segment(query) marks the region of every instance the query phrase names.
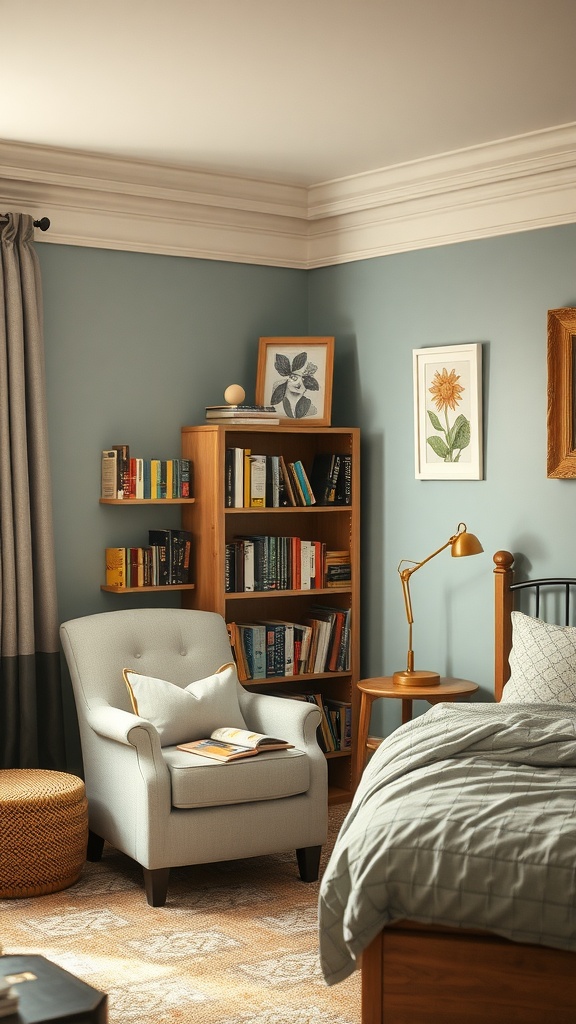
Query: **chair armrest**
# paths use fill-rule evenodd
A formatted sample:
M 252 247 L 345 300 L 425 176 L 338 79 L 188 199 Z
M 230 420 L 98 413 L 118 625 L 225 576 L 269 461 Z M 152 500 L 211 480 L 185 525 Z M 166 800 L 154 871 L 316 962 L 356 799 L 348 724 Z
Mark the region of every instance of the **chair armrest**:
M 95 733 L 103 737 L 131 746 L 137 746 L 138 735 L 136 730 L 141 730 L 149 736 L 152 749 L 156 744 L 160 750 L 159 736 L 155 727 L 148 721 L 132 713 L 107 705 L 101 705 L 87 711 L 86 716 L 88 723 Z
M 294 744 L 296 748 L 318 753 L 323 759 L 324 757 L 316 739 L 316 731 L 321 719 L 321 714 L 317 706 L 305 701 L 252 692 L 243 689 L 239 695 L 240 705 L 247 725 L 249 729 L 271 735 Z
M 120 807 L 123 818 L 130 817 L 124 805 L 127 791 L 131 792 L 132 810 L 137 801 L 136 793 L 139 785 L 145 784 L 140 798 L 164 809 L 169 814 L 170 802 L 170 787 L 169 770 L 163 756 L 158 732 L 150 722 L 136 715 L 109 705 L 100 705 L 86 711 L 86 722 L 92 733 L 83 740 L 83 753 L 87 783 L 96 802 L 100 802 L 109 809 L 113 805 Z M 119 787 L 110 786 L 110 775 L 121 781 Z

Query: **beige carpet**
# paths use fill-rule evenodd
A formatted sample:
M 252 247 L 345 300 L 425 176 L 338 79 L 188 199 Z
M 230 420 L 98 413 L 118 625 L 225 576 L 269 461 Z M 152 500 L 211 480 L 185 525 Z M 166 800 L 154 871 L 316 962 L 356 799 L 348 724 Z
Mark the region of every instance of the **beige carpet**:
M 128 858 L 106 845 L 101 863 L 86 863 L 80 882 L 63 892 L 24 900 L 0 900 L 0 944 L 6 953 L 39 953 L 109 995 L 109 1024 L 302 1024 L 360 1024 L 360 973 L 338 985 L 328 989 L 319 970 L 317 932 L 318 883 L 304 884 L 299 878 L 294 854 L 172 870 L 167 903 L 164 908 L 151 908 L 146 904 L 140 869 Z M 322 858 L 322 871 L 347 807 L 330 808 L 330 838 Z

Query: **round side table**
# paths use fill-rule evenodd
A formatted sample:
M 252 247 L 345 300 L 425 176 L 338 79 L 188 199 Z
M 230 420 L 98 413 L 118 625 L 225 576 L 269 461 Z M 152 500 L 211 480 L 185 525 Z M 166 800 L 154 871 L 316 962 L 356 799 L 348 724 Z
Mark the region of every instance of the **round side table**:
M 382 698 L 400 699 L 402 703 L 402 725 L 412 720 L 413 699 L 423 699 L 432 705 L 443 702 L 452 702 L 471 695 L 479 689 L 478 684 L 464 679 L 448 677 L 442 677 L 437 685 L 404 686 L 394 683 L 392 677 L 375 677 L 361 680 L 357 684 L 361 693 L 357 743 L 355 781 L 357 786 L 364 768 L 368 750 L 374 750 L 382 740 L 368 736 L 373 701 Z

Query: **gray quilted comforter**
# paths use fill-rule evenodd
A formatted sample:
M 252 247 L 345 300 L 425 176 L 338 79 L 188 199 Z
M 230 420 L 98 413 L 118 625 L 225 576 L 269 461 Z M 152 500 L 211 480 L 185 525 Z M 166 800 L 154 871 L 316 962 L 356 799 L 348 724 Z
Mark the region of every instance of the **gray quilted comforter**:
M 324 977 L 329 986 L 342 980 L 354 970 L 359 954 L 388 922 L 400 919 L 486 929 L 514 940 L 576 951 L 576 709 L 571 705 L 445 704 L 440 704 L 396 731 L 376 750 L 365 771 L 321 882 L 319 905 L 320 956 Z

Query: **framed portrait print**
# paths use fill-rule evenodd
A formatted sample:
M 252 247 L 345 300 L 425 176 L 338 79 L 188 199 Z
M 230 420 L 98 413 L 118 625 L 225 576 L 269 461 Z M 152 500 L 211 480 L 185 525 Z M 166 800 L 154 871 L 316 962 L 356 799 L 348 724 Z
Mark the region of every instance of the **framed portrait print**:
M 259 344 L 256 389 L 256 405 L 273 406 L 281 420 L 289 422 L 291 426 L 311 427 L 316 426 L 329 426 L 331 421 L 332 384 L 334 351 L 334 337 L 260 337 Z
M 483 478 L 482 437 L 482 347 L 479 343 L 413 350 L 413 361 L 415 452 L 415 475 L 417 479 L 471 480 Z

